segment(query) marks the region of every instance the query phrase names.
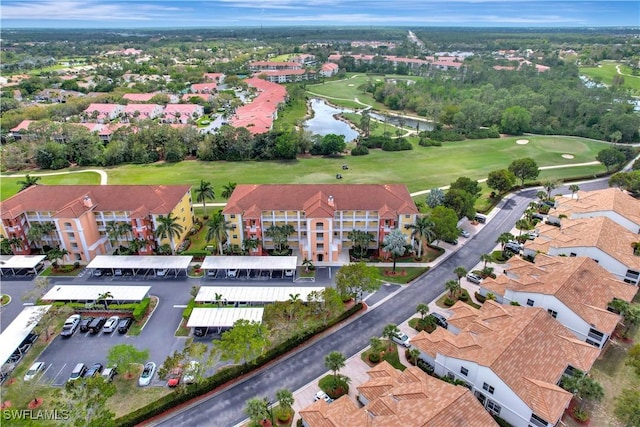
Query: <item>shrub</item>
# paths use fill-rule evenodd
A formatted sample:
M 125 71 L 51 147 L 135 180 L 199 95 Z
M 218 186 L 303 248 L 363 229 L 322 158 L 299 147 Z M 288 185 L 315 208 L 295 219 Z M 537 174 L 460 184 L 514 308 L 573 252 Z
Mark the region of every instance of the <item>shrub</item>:
M 478 292 L 475 292 L 474 296 L 478 302 L 483 303 L 486 301 L 486 297 L 482 295 Z
M 433 140 L 428 138 L 423 138 L 421 137 L 418 144 L 421 146 L 426 147 L 436 146 L 438 147 L 442 146 L 442 142 Z
M 499 138 L 500 134 L 497 128 L 493 127 L 489 128 L 477 129 L 467 133 L 464 135 L 469 139 L 480 139 L 495 138 Z
M 383 143 L 381 147 L 383 151 L 397 151 L 412 150 L 413 148 L 410 142 L 403 138 L 391 139 L 389 138 Z
M 438 129 L 431 131 L 426 131 L 425 134 L 427 137 L 437 141 L 461 141 L 466 138 L 462 135 L 456 132 L 451 130 L 446 130 Z
M 460 293 L 458 297 L 459 300 L 462 301 L 468 301 L 469 297 L 470 297 L 468 291 L 465 289 L 463 289 Z
M 418 367 L 428 374 L 431 375 L 434 373 L 434 367 L 429 364 L 423 360 L 422 359 L 418 359 L 417 364 Z
M 371 352 L 370 354 L 369 352 L 368 358 L 371 363 L 378 363 L 380 360 L 380 354 L 376 352 Z
M 146 296 L 141 302 L 137 304 L 132 313 L 132 315 L 136 321 L 137 321 L 141 320 L 144 316 L 150 304 L 150 298 Z
M 351 155 L 354 156 L 368 155 L 369 153 L 369 149 L 364 145 L 359 145 L 357 146 L 351 150 Z
M 444 304 L 446 307 L 450 307 L 454 305 L 456 301 L 448 297 L 444 300 Z
M 195 299 L 191 299 L 184 310 L 182 316 L 184 320 L 188 320 L 191 315 L 191 314 L 196 303 L 195 304 Z

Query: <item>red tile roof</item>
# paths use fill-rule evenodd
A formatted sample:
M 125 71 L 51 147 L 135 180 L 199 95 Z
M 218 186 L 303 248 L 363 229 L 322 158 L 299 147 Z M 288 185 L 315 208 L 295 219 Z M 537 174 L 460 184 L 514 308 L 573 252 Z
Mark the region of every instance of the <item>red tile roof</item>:
M 25 130 L 27 130 L 31 124 L 36 122 L 38 121 L 32 120 L 22 120 L 18 125 L 11 129 L 9 130 L 12 132 L 19 132 Z
M 386 185 L 378 184 L 266 184 L 264 185 L 237 185 L 223 212 L 227 214 L 242 214 L 255 205 L 261 210 L 303 210 L 307 207 L 327 211 L 328 197 L 333 195 L 334 207 L 330 211 L 361 210 L 379 211 L 384 208 L 393 211 L 396 216 L 400 214 L 417 214 L 418 211 L 405 185 L 395 184 Z M 319 198 L 323 198 L 321 203 Z
M 224 77 L 225 75 L 222 73 L 204 73 L 203 76 L 204 79 L 208 81 L 220 82 Z
M 216 90 L 217 86 L 218 85 L 214 82 L 206 82 L 208 83 L 204 83 L 192 84 L 190 88 L 192 92 L 197 93 L 210 93 Z
M 151 100 L 154 96 L 158 95 L 158 93 L 128 93 L 123 95 L 123 99 L 126 99 L 130 101 L 141 102 L 147 102 Z
M 278 105 L 286 100 L 287 93 L 286 88 L 278 84 L 269 82 L 265 80 L 257 78 L 246 79 L 246 83 L 260 91 L 258 95 L 251 103 L 238 108 L 235 114 L 230 120 L 230 124 L 235 127 L 246 127 L 253 135 L 268 132 L 271 128 Z

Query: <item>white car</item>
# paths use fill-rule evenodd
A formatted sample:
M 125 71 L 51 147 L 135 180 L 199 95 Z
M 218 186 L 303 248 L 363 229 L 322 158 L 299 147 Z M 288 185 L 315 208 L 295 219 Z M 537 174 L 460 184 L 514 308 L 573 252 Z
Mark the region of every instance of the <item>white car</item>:
M 43 362 L 35 362 L 24 375 L 24 382 L 29 381 L 33 379 L 40 371 L 44 369 L 45 365 Z
M 139 386 L 148 386 L 151 382 L 155 373 L 156 369 L 156 364 L 153 362 L 147 362 L 144 366 L 143 370 L 139 378 L 138 383 Z
M 226 274 L 228 278 L 236 278 L 237 276 L 237 269 L 229 269 L 228 271 L 227 269 L 227 274 Z
M 476 284 L 480 284 L 482 282 L 482 278 L 479 276 L 471 272 L 467 274 L 466 277 L 468 281 Z
M 323 400 L 324 400 L 328 403 L 334 402 L 333 401 L 333 399 L 328 396 L 324 391 L 321 390 L 317 392 L 314 398 L 314 401 Z
M 77 328 L 81 320 L 81 316 L 79 314 L 75 314 L 67 318 L 64 324 L 60 335 L 63 337 L 69 337 L 73 335 Z
M 409 341 L 409 337 L 404 333 L 402 332 L 398 332 L 393 336 L 392 340 L 398 344 L 399 344 L 407 348 L 411 347 L 411 345 Z
M 114 332 L 117 327 L 118 324 L 120 319 L 118 316 L 112 316 L 107 319 L 102 329 L 103 333 L 110 333 Z
M 187 366 L 184 372 L 183 381 L 186 384 L 191 384 L 195 382 L 197 377 L 200 372 L 200 363 L 192 359 Z

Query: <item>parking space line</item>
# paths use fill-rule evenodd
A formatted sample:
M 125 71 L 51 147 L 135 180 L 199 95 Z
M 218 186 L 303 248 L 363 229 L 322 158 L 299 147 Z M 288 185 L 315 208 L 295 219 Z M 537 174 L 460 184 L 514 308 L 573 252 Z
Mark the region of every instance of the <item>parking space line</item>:
M 66 367 L 67 363 L 65 363 L 60 369 L 51 382 L 54 385 L 62 385 L 65 383 L 60 384 L 56 384 L 55 381 L 56 381 L 58 377 L 64 369 Z
M 173 308 L 185 308 L 188 306 L 186 305 L 173 305 Z

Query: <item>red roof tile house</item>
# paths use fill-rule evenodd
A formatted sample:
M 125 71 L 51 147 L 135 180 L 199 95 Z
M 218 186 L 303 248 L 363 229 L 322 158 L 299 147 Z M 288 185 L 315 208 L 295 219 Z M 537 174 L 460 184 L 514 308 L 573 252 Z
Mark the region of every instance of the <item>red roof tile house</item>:
M 191 84 L 190 89 L 192 93 L 205 94 L 210 94 L 215 92 L 217 88 L 217 84 L 214 82 L 206 82 L 208 83 L 203 83 Z
M 405 185 L 398 185 L 301 184 L 297 185 L 237 185 L 223 212 L 232 229 L 229 235 L 229 244 L 241 246 L 245 239 L 258 239 L 262 245 L 252 253 L 258 255 L 274 247 L 273 239 L 266 234 L 267 230 L 275 225 L 291 224 L 295 230 L 288 240 L 290 247 L 302 257 L 317 262 L 336 262 L 340 259 L 348 260 L 348 248 L 352 245 L 348 235 L 352 230 L 360 230 L 371 233 L 374 237 L 370 249 L 380 249 L 384 237 L 394 229 L 399 229 L 409 237 L 410 231 L 407 226 L 415 223 L 418 211 Z
M 482 410 L 482 406 L 467 388 L 450 384 L 428 375 L 419 368 L 413 366 L 403 371 L 396 370 L 388 362 L 384 361 L 367 372 L 371 379 L 358 387 L 359 394 L 358 399 L 365 407 L 359 407 L 346 395 L 331 403 L 320 400 L 299 412 L 305 427 L 430 427 L 451 426 L 478 427 L 489 427 L 498 425 L 488 413 Z
M 122 114 L 124 121 L 127 122 L 131 121 L 131 119 L 140 120 L 153 119 L 162 116 L 163 112 L 163 106 L 156 104 L 130 104 L 126 105 Z
M 191 120 L 196 120 L 204 115 L 204 110 L 202 106 L 197 104 L 168 104 L 164 109 L 163 116 L 165 121 L 163 122 L 187 124 Z
M 507 304 L 516 301 L 522 306 L 541 307 L 545 309 L 579 339 L 602 349 L 621 319 L 619 315 L 608 310 L 610 303 L 614 298 L 630 302 L 637 292 L 638 288 L 618 280 L 592 259 L 584 257 L 555 257 L 539 254 L 533 264 L 517 256 L 512 258 L 507 264 L 503 275 L 499 275 L 496 279 L 486 278 L 480 285 L 480 294 L 485 296 L 490 292 L 494 294 L 498 303 Z
M 236 113 L 230 118 L 230 124 L 235 127 L 244 127 L 253 134 L 267 133 L 272 127 L 273 122 L 277 117 L 279 107 L 285 102 L 287 95 L 286 88 L 278 84 L 269 82 L 265 80 L 257 78 L 252 78 L 245 80 L 248 85 L 256 89 L 257 95 L 250 103 L 236 109 Z
M 204 79 L 209 82 L 222 83 L 224 80 L 225 75 L 222 73 L 204 73 L 203 76 Z
M 330 77 L 335 75 L 339 73 L 339 68 L 338 64 L 334 63 L 323 63 L 319 72 L 322 76 L 326 77 Z
M 450 309 L 455 313 L 447 321 L 460 332 L 456 335 L 447 329 L 437 328 L 431 335 L 422 331 L 410 341 L 415 348 L 419 349 L 423 360 L 433 366 L 436 374 L 464 381 L 488 412 L 498 416 L 514 426 L 552 427 L 558 424 L 573 395 L 558 386 L 564 374 L 568 375 L 576 369 L 588 372 L 599 355 L 599 349 L 579 340 L 542 308 L 503 305 L 488 299 L 479 310 L 459 301 Z
M 123 99 L 134 102 L 138 102 L 142 103 L 151 101 L 152 98 L 159 94 L 160 93 L 128 93 L 123 95 Z
M 87 120 L 94 121 L 101 123 L 108 121 L 113 120 L 119 117 L 124 111 L 125 106 L 117 104 L 112 104 L 92 103 L 84 110 L 84 114 Z
M 19 124 L 10 130 L 10 136 L 15 140 L 20 140 L 24 138 L 26 139 L 33 135 L 29 133 L 28 129 L 32 123 L 38 123 L 34 120 L 22 120 Z
M 74 186 L 70 185 L 52 186 L 35 185 L 0 203 L 0 209 L 2 222 L 0 230 L 5 238 L 18 239 L 22 243 L 13 247 L 15 254 L 29 254 L 32 247 L 51 246 L 66 249 L 69 253 L 65 258 L 65 262 L 89 263 L 96 255 L 110 254 L 118 245 L 128 246 L 133 239 L 146 242 L 139 250 L 139 254 L 152 254 L 154 248 L 166 243 L 170 245 L 170 240 L 157 238 L 154 233 L 158 225 L 158 217 L 172 214 L 183 228 L 179 237 L 174 239 L 173 245 L 178 245 L 187 235 L 193 224 L 193 218 L 190 185 L 172 186 L 119 185 L 115 186 L 85 185 Z M 36 224 L 52 223 L 55 227 L 53 232 L 45 234 L 35 243 L 28 238 L 29 230 Z M 130 224 L 132 231 L 114 238 L 108 235 L 107 226 L 110 222 Z

